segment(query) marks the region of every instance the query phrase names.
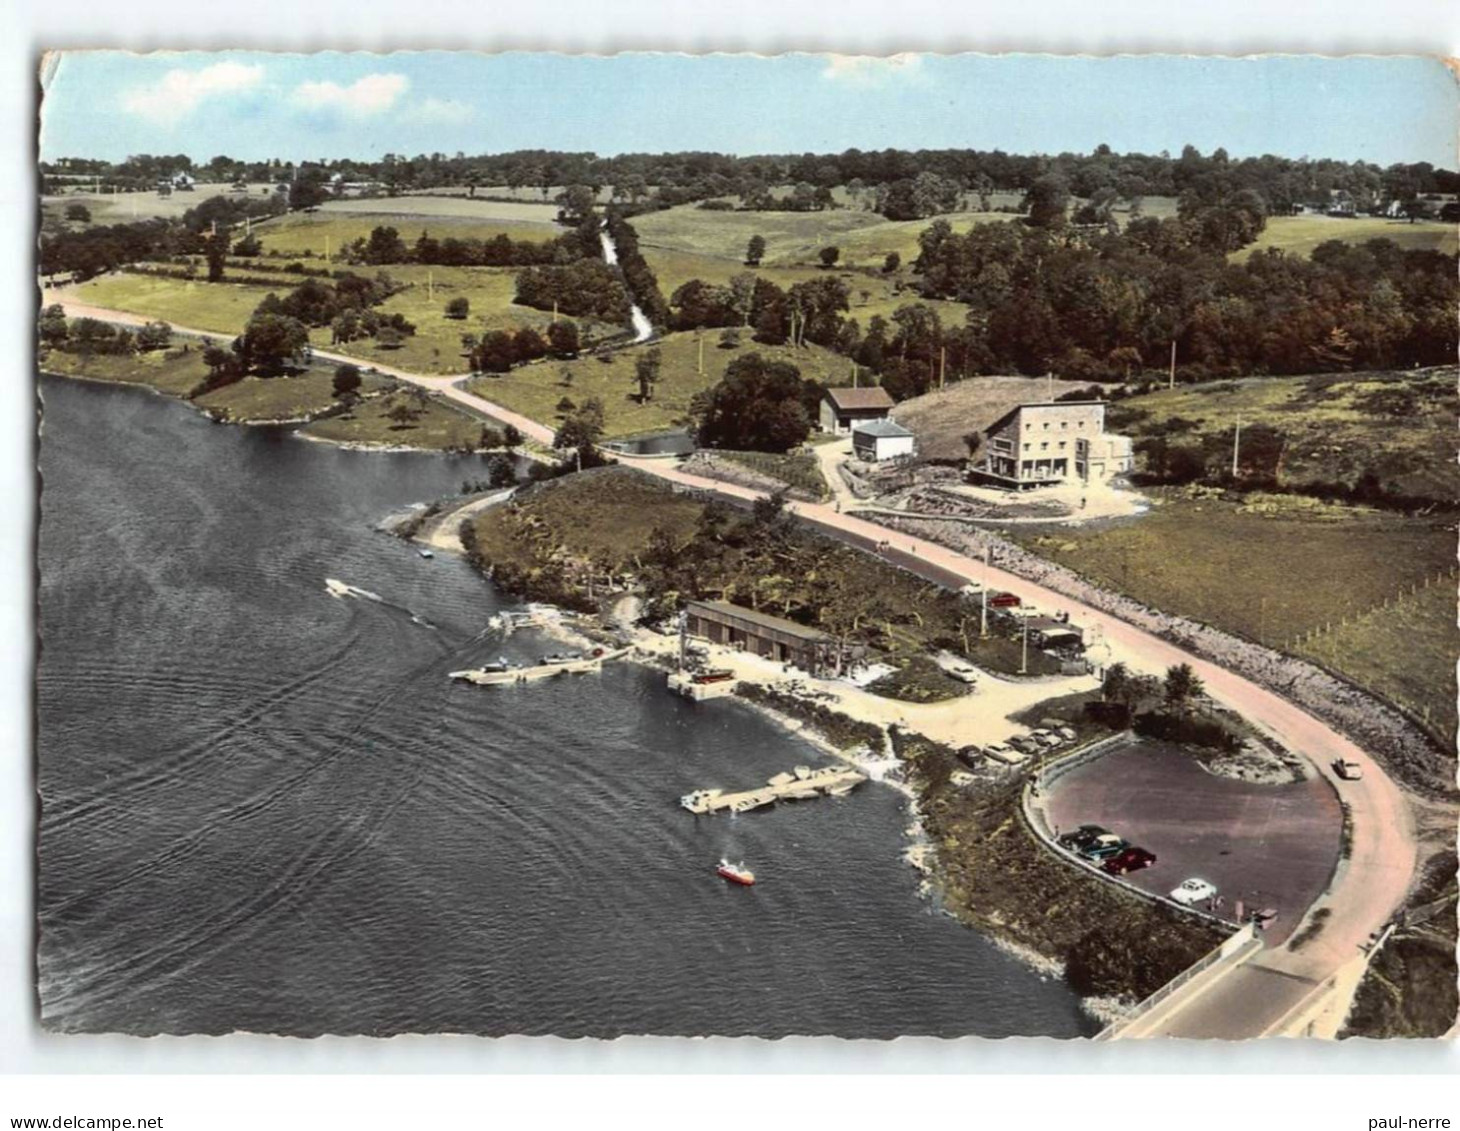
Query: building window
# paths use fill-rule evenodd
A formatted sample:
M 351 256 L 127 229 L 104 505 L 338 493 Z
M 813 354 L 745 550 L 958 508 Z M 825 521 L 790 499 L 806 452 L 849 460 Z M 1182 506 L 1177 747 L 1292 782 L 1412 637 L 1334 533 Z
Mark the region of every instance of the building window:
M 1048 450 L 1048 442 L 1041 442 L 1041 450 Z
M 1062 430 L 1066 429 L 1068 425 L 1068 421 L 1060 421 Z
M 1044 430 L 1048 431 L 1049 427 L 1049 422 L 1045 421 L 1042 426 Z

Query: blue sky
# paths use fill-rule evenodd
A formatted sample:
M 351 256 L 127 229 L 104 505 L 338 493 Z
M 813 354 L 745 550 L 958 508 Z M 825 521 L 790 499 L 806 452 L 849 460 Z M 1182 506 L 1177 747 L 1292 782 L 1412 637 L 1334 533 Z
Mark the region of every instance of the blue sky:
M 61 55 L 46 82 L 40 155 L 121 158 L 132 153 L 187 153 L 200 162 L 220 153 L 243 159 L 375 158 L 385 153 L 488 152 L 540 148 L 599 152 L 706 150 L 745 154 L 888 148 L 995 147 L 1014 153 L 1089 151 L 1103 141 L 1118 151 L 1177 152 L 1188 142 L 1207 152 L 1221 145 L 1234 157 L 1265 153 L 1392 162 L 1425 160 L 1453 169 L 1460 110 L 1454 81 L 1439 61 L 1409 57 L 1312 57 L 1221 58 L 916 55 L 879 60 L 821 55 L 753 56 L 478 54 L 433 53 L 288 55 L 259 52 L 133 54 L 92 50 Z

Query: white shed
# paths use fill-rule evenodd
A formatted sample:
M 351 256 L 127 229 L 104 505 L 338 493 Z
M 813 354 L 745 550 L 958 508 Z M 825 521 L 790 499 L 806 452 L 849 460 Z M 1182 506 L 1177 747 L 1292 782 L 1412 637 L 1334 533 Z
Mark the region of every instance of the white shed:
M 912 432 L 891 419 L 878 419 L 859 423 L 854 426 L 852 434 L 854 451 L 857 458 L 869 462 L 877 462 L 913 455 L 915 451 L 915 440 Z

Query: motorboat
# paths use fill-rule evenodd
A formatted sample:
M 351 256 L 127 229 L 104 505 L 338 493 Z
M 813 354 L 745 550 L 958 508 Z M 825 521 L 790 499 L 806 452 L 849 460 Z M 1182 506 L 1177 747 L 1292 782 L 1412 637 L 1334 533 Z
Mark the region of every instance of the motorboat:
M 754 873 L 745 867 L 743 863 L 733 864 L 722 857 L 716 869 L 717 874 L 731 883 L 744 886 L 752 886 L 756 882 Z

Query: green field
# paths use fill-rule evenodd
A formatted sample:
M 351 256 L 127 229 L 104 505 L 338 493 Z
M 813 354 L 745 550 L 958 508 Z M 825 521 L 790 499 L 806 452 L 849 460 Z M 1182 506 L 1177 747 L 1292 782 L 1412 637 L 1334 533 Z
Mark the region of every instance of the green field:
M 1231 259 L 1239 263 L 1258 250 L 1276 248 L 1305 257 L 1321 243 L 1335 239 L 1350 243 L 1362 243 L 1374 238 L 1387 238 L 1407 249 L 1436 250 L 1455 255 L 1460 246 L 1456 225 L 1432 221 L 1410 223 L 1406 220 L 1371 217 L 1342 218 L 1320 215 L 1270 216 L 1263 232 L 1253 244 L 1232 254 Z
M 608 355 L 609 365 L 590 355 L 568 362 L 543 362 L 520 367 L 500 376 L 484 376 L 474 379 L 469 387 L 481 396 L 550 426 L 559 422 L 557 404 L 565 397 L 580 405 L 594 395 L 603 401 L 606 417 L 605 438 L 616 438 L 664 430 L 686 421 L 692 396 L 718 382 L 733 359 L 751 352 L 797 365 L 804 377 L 830 384 L 845 383 L 848 371 L 848 360 L 817 346 L 796 349 L 785 346 L 771 347 L 749 343 L 731 351 L 717 347 L 718 335 L 708 331 L 703 337 L 704 374 L 698 372 L 699 342 L 693 331 L 668 335 L 655 344 L 662 350 L 661 376 L 649 403 L 640 404 L 635 371 L 636 348 Z
M 406 390 L 398 390 L 362 402 L 348 412 L 316 421 L 303 429 L 305 434 L 334 442 L 391 447 L 398 446 L 444 450 L 476 450 L 481 438 L 482 422 L 436 397 L 421 400 Z M 388 414 L 402 402 L 414 406 L 420 414 L 412 421 L 397 421 Z
M 1456 468 L 1454 427 L 1460 409 L 1455 366 L 1430 370 L 1333 374 L 1310 377 L 1252 378 L 1159 390 L 1122 401 L 1110 411 L 1112 429 L 1138 437 L 1168 428 L 1172 419 L 1192 424 L 1168 435 L 1171 444 L 1230 434 L 1239 418 L 1245 427 L 1264 425 L 1282 432 L 1285 442 L 1278 466 L 1282 483 L 1353 482 L 1365 471 L 1373 471 L 1385 486 L 1398 493 L 1446 500 L 1460 498 L 1460 468 Z
M 355 239 L 367 239 L 376 226 L 394 226 L 409 247 L 424 230 L 439 239 L 449 238 L 487 240 L 501 233 L 516 241 L 543 242 L 560 236 L 565 229 L 553 223 L 512 221 L 456 215 L 414 214 L 327 211 L 310 213 L 297 213 L 252 225 L 253 234 L 259 238 L 266 254 L 323 257 L 327 247 L 338 266 L 347 266 L 337 260 L 340 251 Z
M 830 494 L 820 463 L 814 454 L 802 452 L 782 454 L 752 451 L 736 451 L 722 450 L 715 452 L 716 457 L 739 465 L 798 490 L 815 500 L 826 500 Z
M 1433 719 L 1453 718 L 1455 709 L 1454 657 L 1460 653 L 1460 635 L 1455 628 L 1453 585 L 1449 586 L 1449 610 L 1416 630 L 1420 618 L 1440 599 L 1431 593 L 1410 607 L 1385 611 L 1383 605 L 1453 569 L 1457 534 L 1448 521 L 1329 506 L 1301 498 L 1250 496 L 1240 503 L 1198 492 L 1165 489 L 1151 492 L 1156 504 L 1145 517 L 1118 523 L 1041 533 L 1034 527 L 1011 528 L 1007 534 L 1044 557 L 1076 570 L 1096 583 L 1173 614 L 1183 615 L 1299 655 L 1310 649 L 1329 666 L 1381 694 L 1394 694 Z M 1305 646 L 1299 638 L 1348 621 L 1359 648 L 1346 648 L 1341 634 Z
M 273 288 L 228 283 L 212 284 L 200 281 L 119 273 L 96 278 L 80 285 L 73 292 L 81 302 L 124 311 L 190 328 L 227 334 L 239 334 L 259 303 Z
M 383 313 L 400 312 L 418 328 L 396 349 L 383 349 L 370 338 L 332 347 L 328 328 L 311 330 L 311 344 L 355 357 L 371 364 L 380 363 L 425 373 L 462 373 L 468 369 L 461 340 L 463 334 L 531 326 L 543 329 L 552 321 L 549 313 L 514 304 L 516 286 L 514 269 L 475 267 L 430 267 L 405 265 L 388 268 L 391 277 L 409 286 L 377 307 Z M 239 334 L 257 306 L 269 292 L 283 294 L 303 280 L 298 276 L 279 275 L 279 286 L 207 282 L 121 273 L 92 280 L 75 289 L 80 301 L 162 320 L 193 329 L 229 334 Z M 445 304 L 454 297 L 467 297 L 472 307 L 467 319 L 459 321 L 445 317 Z M 603 325 L 585 321 L 579 324 L 585 331 Z
M 817 265 L 821 248 L 834 245 L 841 249 L 840 266 L 880 268 L 888 252 L 897 251 L 908 265 L 918 254 L 918 236 L 933 220 L 891 221 L 870 211 L 839 209 L 816 212 L 744 212 L 704 210 L 690 204 L 634 217 L 633 223 L 647 254 L 648 247 L 692 253 L 742 263 L 748 240 L 758 234 L 767 243 L 765 266 Z M 1007 213 L 953 213 L 937 218 L 946 220 L 958 231 L 966 231 L 976 223 L 1005 222 L 1015 217 Z
M 425 218 L 455 217 L 486 222 L 532 222 L 554 225 L 558 209 L 553 203 L 508 202 L 444 195 L 416 195 L 395 197 L 368 197 L 333 199 L 321 204 L 317 214 L 330 215 L 372 214 L 384 217 L 395 217 L 401 224 L 414 223 Z
M 1456 626 L 1456 587 L 1454 575 L 1440 573 L 1431 584 L 1386 606 L 1378 607 L 1299 644 L 1294 650 L 1350 677 L 1354 681 L 1377 692 L 1429 723 L 1441 734 L 1454 735 L 1457 727 L 1455 661 L 1460 652 L 1460 632 Z
M 61 219 L 67 205 L 78 203 L 87 207 L 91 214 L 91 225 L 109 225 L 158 218 L 176 219 L 211 197 L 222 195 L 237 199 L 262 200 L 267 196 L 262 190 L 273 191 L 273 185 L 251 184 L 246 193 L 233 193 L 230 184 L 199 182 L 191 192 L 175 191 L 169 196 L 160 196 L 154 191 L 99 194 L 87 191 L 68 191 L 59 195 L 41 197 L 43 217 Z

